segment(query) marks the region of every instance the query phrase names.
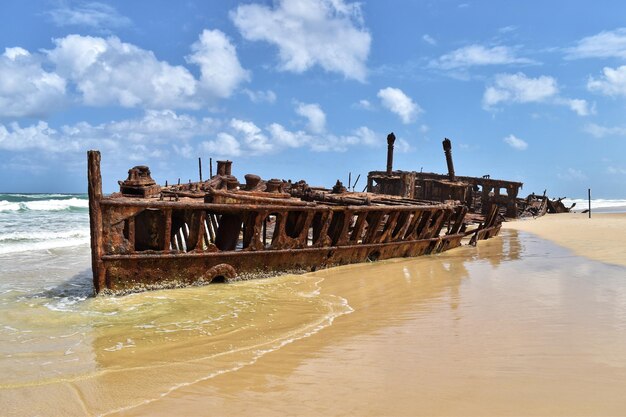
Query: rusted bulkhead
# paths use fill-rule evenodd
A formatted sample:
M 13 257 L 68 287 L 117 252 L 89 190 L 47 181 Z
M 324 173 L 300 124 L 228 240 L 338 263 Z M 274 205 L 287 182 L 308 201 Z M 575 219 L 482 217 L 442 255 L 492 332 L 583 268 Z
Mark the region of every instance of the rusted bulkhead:
M 404 189 L 406 196 L 398 196 L 349 192 L 339 181 L 332 190 L 310 187 L 303 181 L 293 183 L 275 179 L 265 181 L 249 173 L 243 185 L 231 174 L 231 161 L 218 161 L 218 174 L 207 180 L 160 187 L 151 181 L 149 168 L 134 167 L 127 180 L 120 183 L 120 193 L 102 196 L 99 151 L 88 151 L 88 163 L 92 258 L 95 291 L 121 292 L 174 286 L 202 282 L 206 283 L 287 271 L 309 271 L 330 266 L 398 257 L 410 257 L 439 252 L 458 247 L 466 236 L 475 241 L 496 235 L 501 227 L 496 214 L 472 228 L 466 220 L 467 207 L 459 203 L 441 203 L 414 199 L 409 188 Z

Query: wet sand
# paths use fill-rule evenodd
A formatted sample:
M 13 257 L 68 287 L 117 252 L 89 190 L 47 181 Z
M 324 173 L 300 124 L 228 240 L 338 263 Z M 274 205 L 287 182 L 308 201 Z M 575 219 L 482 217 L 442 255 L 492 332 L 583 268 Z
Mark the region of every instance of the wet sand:
M 170 415 L 176 412 L 191 415 L 538 415 L 624 415 L 626 405 L 626 268 L 588 260 L 594 258 L 622 264 L 626 248 L 606 239 L 605 229 L 626 236 L 626 217 L 620 214 L 594 217 L 595 227 L 582 226 L 583 217 L 562 218 L 554 216 L 514 227 L 534 228 L 558 243 L 562 239 L 586 258 L 577 256 L 572 251 L 525 232 L 509 228 L 499 238 L 432 257 L 342 267 L 314 274 L 323 278 L 321 294 L 341 294 L 354 311 L 336 318 L 333 325 L 312 336 L 288 345 L 235 372 L 175 390 L 159 400 L 127 411 L 124 415 Z M 575 246 L 569 240 L 583 237 L 595 244 Z
M 299 276 L 288 276 L 232 284 L 150 292 L 123 297 L 78 298 L 90 284 L 88 250 L 58 252 L 33 256 L 2 258 L 7 291 L 0 291 L 0 375 L 0 406 L 7 415 L 301 415 L 305 416 L 454 415 L 624 415 L 626 400 L 626 267 L 619 264 L 625 249 L 617 250 L 602 228 L 623 237 L 626 233 L 625 215 L 593 216 L 598 228 L 584 225 L 586 218 L 551 216 L 529 223 L 509 223 L 499 238 L 481 242 L 477 247 L 463 247 L 439 255 L 346 266 Z M 556 242 L 563 229 L 594 244 L 581 246 L 578 252 L 514 227 L 536 228 Z M 32 280 L 45 275 L 44 292 L 32 288 Z M 591 259 L 601 253 L 607 262 Z M 61 278 L 79 269 L 69 281 Z
M 503 227 L 517 230 L 530 232 L 574 251 L 576 254 L 600 261 L 620 265 L 626 265 L 626 213 L 592 213 L 591 219 L 587 213 L 569 213 L 554 215 L 548 215 L 535 219 L 528 219 L 505 223 Z

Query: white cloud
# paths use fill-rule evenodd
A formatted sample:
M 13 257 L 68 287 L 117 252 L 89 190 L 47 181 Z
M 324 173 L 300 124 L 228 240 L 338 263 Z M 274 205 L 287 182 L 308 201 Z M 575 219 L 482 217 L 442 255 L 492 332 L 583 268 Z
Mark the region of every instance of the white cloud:
M 112 138 L 122 140 L 129 140 L 134 142 L 161 143 L 165 143 L 178 140 L 187 140 L 197 136 L 209 135 L 216 131 L 221 124 L 218 120 L 207 118 L 198 119 L 189 115 L 179 114 L 171 110 L 146 110 L 142 118 L 138 118 L 118 121 L 114 121 L 104 125 L 99 125 L 96 129 L 105 129 Z M 79 134 L 85 134 L 86 130 L 84 127 L 78 130 Z
M 583 99 L 564 99 L 563 104 L 567 105 L 569 108 L 580 116 L 587 116 L 595 113 L 595 106 L 590 107 L 588 102 Z
M 157 59 L 153 52 L 122 41 L 113 36 L 107 38 L 76 35 L 70 35 L 54 40 L 54 48 L 33 54 L 20 47 L 7 48 L 0 58 L 0 116 L 17 117 L 43 115 L 60 108 L 76 96 L 82 104 L 90 106 L 102 106 L 115 105 L 148 109 L 198 108 L 217 99 L 231 96 L 241 83 L 250 79 L 249 73 L 241 67 L 234 47 L 222 32 L 205 30 L 191 47 L 192 54 L 186 57 L 188 62 L 199 65 L 201 76 L 197 80 L 188 69 L 180 65 L 173 65 Z M 251 99 L 272 102 L 277 98 L 270 90 L 250 94 Z
M 196 81 L 189 71 L 181 66 L 173 66 L 163 61 L 157 60 L 153 53 L 130 44 L 122 42 L 116 37 L 103 38 L 75 35 L 55 40 L 56 47 L 48 52 L 48 56 L 55 65 L 58 73 L 74 82 L 82 95 L 83 101 L 88 105 L 100 106 L 112 104 L 118 104 L 124 107 L 170 108 L 175 107 L 198 107 L 198 103 L 194 98 L 196 91 Z
M 273 145 L 268 142 L 267 136 L 262 133 L 261 129 L 252 122 L 240 120 L 240 119 L 233 118 L 230 123 L 230 127 L 237 133 L 243 134 L 243 139 L 245 144 L 256 153 L 266 153 L 273 149 Z
M 354 105 L 355 107 L 360 108 L 366 110 L 372 110 L 373 108 L 373 107 L 370 101 L 365 99 L 360 99 L 359 102 Z
M 316 135 L 307 133 L 303 131 L 290 131 L 278 123 L 273 123 L 267 128 L 273 141 L 278 144 L 290 147 L 307 147 L 316 152 L 345 152 L 349 147 L 362 145 L 375 147 L 380 146 L 385 143 L 384 136 L 378 134 L 365 126 L 359 127 L 347 135 L 338 135 L 332 134 Z M 403 152 L 404 148 L 404 143 L 400 143 Z
M 517 150 L 526 150 L 528 147 L 528 143 L 512 134 L 509 135 L 502 140 L 508 144 L 508 145 Z
M 0 125 L 0 149 L 7 151 L 23 151 L 37 149 L 42 149 L 51 152 L 61 152 L 66 150 L 70 147 L 75 149 L 77 144 L 67 141 L 61 141 L 55 138 L 58 132 L 48 126 L 46 122 L 40 121 L 36 124 L 21 128 L 17 122 L 9 123 L 8 128 L 4 125 Z
M 187 145 L 187 141 L 211 135 L 221 126 L 220 122 L 209 118 L 198 119 L 188 115 L 180 115 L 170 110 L 156 111 L 157 110 L 146 111 L 142 117 L 93 125 L 86 122 L 81 122 L 53 129 L 45 122 L 41 121 L 30 126 L 20 127 L 16 122 L 5 126 L 0 124 L 0 149 L 10 151 L 41 151 L 51 154 L 65 153 L 69 156 L 73 152 L 91 148 L 101 149 L 114 155 L 116 159 L 124 160 L 141 158 L 142 153 L 146 155 L 166 154 L 170 145 L 176 145 L 175 151 L 191 155 L 192 152 Z
M 55 73 L 44 70 L 38 56 L 34 56 L 22 48 L 16 47 L 14 48 L 6 48 L 4 53 L 0 57 L 0 117 L 12 117 L 39 116 L 47 114 L 53 109 L 59 108 L 65 102 L 66 80 Z
M 397 88 L 388 87 L 378 91 L 377 95 L 380 99 L 383 106 L 392 112 L 398 115 L 404 124 L 412 123 L 422 111 L 423 112 L 420 106 L 416 103 L 401 90 Z
M 549 76 L 540 76 L 536 78 L 530 78 L 520 72 L 515 74 L 500 74 L 496 75 L 494 83 L 485 90 L 483 97 L 483 106 L 488 109 L 500 103 L 514 102 L 518 103 L 537 102 L 541 102 L 556 96 L 558 92 L 557 80 Z
M 19 152 L 29 151 L 29 155 L 61 157 L 72 163 L 82 160 L 85 149 L 100 149 L 109 158 L 119 163 L 171 158 L 172 153 L 188 159 L 208 152 L 212 157 L 232 157 L 242 155 L 261 155 L 270 152 L 279 152 L 287 148 L 306 148 L 316 152 L 343 152 L 353 146 L 369 146 L 376 147 L 385 145 L 384 135 L 379 135 L 364 125 L 345 135 L 337 135 L 332 133 L 314 134 L 300 130 L 292 131 L 275 122 L 263 129 L 253 122 L 234 118 L 227 120 L 200 118 L 185 114 L 178 114 L 171 110 L 148 110 L 140 117 L 92 125 L 86 122 L 81 122 L 54 129 L 42 121 L 32 125 L 23 127 L 15 123 L 0 126 L 0 151 Z M 399 150 L 405 149 L 403 142 L 398 144 Z
M 218 157 L 228 157 L 239 156 L 241 153 L 241 147 L 237 139 L 228 133 L 221 132 L 217 134 L 216 139 L 202 142 L 200 145 L 201 150 L 204 152 L 215 155 Z
M 566 58 L 572 59 L 591 58 L 608 58 L 612 57 L 621 58 L 626 58 L 626 28 L 621 28 L 611 31 L 604 31 L 592 36 L 586 37 L 578 41 L 577 45 L 571 48 L 566 49 Z
M 443 55 L 437 60 L 431 62 L 431 66 L 446 69 L 466 68 L 472 66 L 496 65 L 517 64 L 531 64 L 535 62 L 529 59 L 516 57 L 514 52 L 511 48 L 504 46 L 496 46 L 489 48 L 482 45 L 473 44 L 468 46 L 457 49 L 447 54 Z
M 364 81 L 366 77 L 366 61 L 370 50 L 371 36 L 367 30 L 362 27 L 362 20 L 359 3 L 347 3 L 343 0 L 302 0 L 296 1 L 278 0 L 273 7 L 256 4 L 240 5 L 230 13 L 230 17 L 244 38 L 253 41 L 265 41 L 279 48 L 279 70 L 301 73 L 317 65 L 330 72 L 338 72 L 347 78 Z
M 294 148 L 300 147 L 305 145 L 310 142 L 311 137 L 302 131 L 292 132 L 288 130 L 280 124 L 276 123 L 271 123 L 267 128 L 271 136 L 272 140 L 281 145 Z
M 430 45 L 434 45 L 433 46 L 437 44 L 437 42 L 433 37 L 428 34 L 424 34 L 422 37 L 422 40 Z
M 132 21 L 128 18 L 119 14 L 115 8 L 107 4 L 96 2 L 81 2 L 72 4 L 64 4 L 57 8 L 51 10 L 47 13 L 57 26 L 85 26 L 100 29 L 104 29 L 114 27 L 124 27 L 132 25 Z
M 250 100 L 254 103 L 264 103 L 264 102 L 272 104 L 276 101 L 277 97 L 275 93 L 271 90 L 261 91 L 263 90 L 254 91 L 247 89 L 242 90 L 242 92 L 247 95 Z
M 587 88 L 591 91 L 596 91 L 609 96 L 626 96 L 626 65 L 615 68 L 605 67 L 603 69 L 603 76 L 598 79 L 590 77 L 587 84 Z
M 326 115 L 319 105 L 315 103 L 309 104 L 302 103 L 298 103 L 296 109 L 296 113 L 303 117 L 308 118 L 307 128 L 310 132 L 319 134 L 324 132 L 326 127 Z
M 191 46 L 193 53 L 186 58 L 188 62 L 198 64 L 201 70 L 200 87 L 209 92 L 210 95 L 220 98 L 230 97 L 235 89 L 243 82 L 250 80 L 250 74 L 241 65 L 237 56 L 235 47 L 224 33 L 218 30 L 204 30 L 200 36 L 198 41 Z
M 626 127 L 608 127 L 602 126 L 592 123 L 585 126 L 584 131 L 588 133 L 597 138 L 602 138 L 608 136 L 626 136 Z

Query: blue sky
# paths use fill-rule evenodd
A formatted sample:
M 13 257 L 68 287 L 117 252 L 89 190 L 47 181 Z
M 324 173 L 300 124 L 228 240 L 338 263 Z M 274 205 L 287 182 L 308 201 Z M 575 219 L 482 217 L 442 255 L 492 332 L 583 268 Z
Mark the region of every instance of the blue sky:
M 386 167 L 386 135 L 393 130 L 397 137 L 394 169 L 444 172 L 446 168 L 440 141 L 445 137 L 452 139 L 456 174 L 524 181 L 524 193 L 548 191 L 549 196 L 584 197 L 589 187 L 597 198 L 626 198 L 626 3 L 614 0 L 595 4 L 581 1 L 365 1 L 356 3 L 345 0 L 221 1 L 153 1 L 109 2 L 3 0 L 0 9 L 0 192 L 85 192 L 87 149 L 101 150 L 105 193 L 114 191 L 133 165 L 149 165 L 158 182 L 197 179 L 197 157 L 202 156 L 207 173 L 209 157 L 233 159 L 233 174 L 257 173 L 264 178 L 305 179 L 312 185 L 332 186 L 337 178 L 361 175 L 360 188 L 368 171 Z

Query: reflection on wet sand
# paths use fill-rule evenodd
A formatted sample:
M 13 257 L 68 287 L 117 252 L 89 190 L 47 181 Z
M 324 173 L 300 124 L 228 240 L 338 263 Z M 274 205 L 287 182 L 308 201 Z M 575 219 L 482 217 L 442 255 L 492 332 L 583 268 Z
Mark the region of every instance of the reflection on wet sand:
M 177 390 L 160 400 L 123 413 L 129 415 L 166 415 L 176 411 L 190 414 L 265 415 L 591 415 L 619 414 L 626 406 L 622 388 L 626 379 L 626 353 L 619 347 L 625 344 L 626 308 L 624 269 L 587 261 L 531 235 L 505 232 L 501 239 L 485 242 L 479 253 L 467 247 L 434 257 L 410 260 L 395 260 L 363 267 L 349 266 L 314 274 L 325 277 L 321 292 L 345 295 L 355 312 L 340 317 L 320 334 L 281 349 L 240 370 Z
M 123 297 L 93 297 L 55 312 L 43 307 L 50 299 L 15 303 L 11 319 L 16 329 L 30 329 L 14 340 L 54 354 L 46 358 L 22 348 L 23 361 L 1 360 L 3 374 L 17 376 L 0 385 L 0 402 L 12 414 L 71 415 L 97 414 L 164 415 L 180 414 L 195 415 L 412 415 L 615 414 L 626 407 L 621 390 L 626 380 L 626 331 L 626 286 L 623 282 L 624 268 L 589 261 L 526 233 L 506 229 L 501 237 L 483 242 L 477 247 L 463 247 L 435 256 L 346 266 L 300 276 L 288 276 L 233 284 L 151 292 Z M 35 313 L 39 326 L 27 319 Z M 39 341 L 30 345 L 33 336 Z

